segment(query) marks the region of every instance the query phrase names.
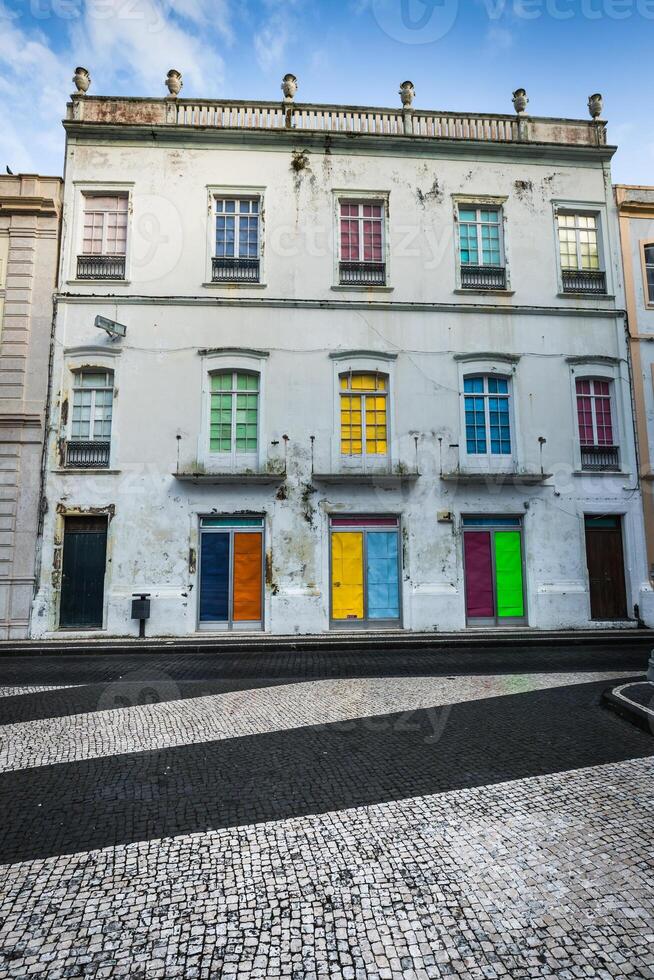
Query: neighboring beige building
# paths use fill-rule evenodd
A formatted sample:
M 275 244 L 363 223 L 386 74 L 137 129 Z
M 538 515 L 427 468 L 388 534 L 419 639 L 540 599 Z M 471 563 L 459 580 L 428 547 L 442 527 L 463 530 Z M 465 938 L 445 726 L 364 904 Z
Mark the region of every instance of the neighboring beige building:
M 654 577 L 654 474 L 652 464 L 654 456 L 654 186 L 615 185 L 615 195 L 619 218 L 625 289 L 625 300 L 628 320 L 639 464 L 645 524 L 647 554 L 650 577 Z
M 56 282 L 61 208 L 62 182 L 61 178 L 23 174 L 0 177 L 0 638 L 23 638 L 27 635 L 34 584 L 42 451 L 48 382 L 48 370 L 53 309 L 53 293 Z

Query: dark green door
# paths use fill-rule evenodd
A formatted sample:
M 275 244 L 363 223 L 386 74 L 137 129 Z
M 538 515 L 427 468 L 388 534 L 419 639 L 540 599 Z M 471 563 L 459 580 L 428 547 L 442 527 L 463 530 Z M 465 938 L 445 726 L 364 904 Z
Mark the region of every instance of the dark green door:
M 106 518 L 90 517 L 66 517 L 65 521 L 60 616 L 59 627 L 78 628 L 101 628 L 103 623 L 104 578 L 105 574 L 107 525 Z

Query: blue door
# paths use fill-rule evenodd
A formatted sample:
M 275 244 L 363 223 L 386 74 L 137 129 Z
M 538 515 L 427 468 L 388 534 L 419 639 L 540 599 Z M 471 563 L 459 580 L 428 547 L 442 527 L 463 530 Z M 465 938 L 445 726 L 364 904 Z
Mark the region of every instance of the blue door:
M 230 533 L 211 532 L 202 534 L 201 543 L 200 578 L 200 622 L 227 622 L 229 617 L 230 541 Z
M 367 610 L 369 619 L 398 619 L 400 614 L 399 601 L 398 538 L 397 530 L 389 532 L 381 531 L 368 531 L 366 535 L 367 585 Z

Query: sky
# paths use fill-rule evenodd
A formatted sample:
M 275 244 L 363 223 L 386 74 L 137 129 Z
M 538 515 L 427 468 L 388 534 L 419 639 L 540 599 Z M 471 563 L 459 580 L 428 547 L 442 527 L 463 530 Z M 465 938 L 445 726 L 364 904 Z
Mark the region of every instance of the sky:
M 171 67 L 183 72 L 183 97 L 274 100 L 281 98 L 280 81 L 285 72 L 293 72 L 300 81 L 296 101 L 399 107 L 398 85 L 406 78 L 414 82 L 418 108 L 475 112 L 512 112 L 511 94 L 518 86 L 527 89 L 531 114 L 587 119 L 587 96 L 598 91 L 604 95 L 604 116 L 609 122 L 609 141 L 620 147 L 613 161 L 614 182 L 654 185 L 654 135 L 651 61 L 654 51 L 654 0 L 267 0 L 0 0 L 0 174 L 8 164 L 14 172 L 62 174 L 64 135 L 61 124 L 77 64 L 90 69 L 93 95 L 165 96 L 164 77 Z

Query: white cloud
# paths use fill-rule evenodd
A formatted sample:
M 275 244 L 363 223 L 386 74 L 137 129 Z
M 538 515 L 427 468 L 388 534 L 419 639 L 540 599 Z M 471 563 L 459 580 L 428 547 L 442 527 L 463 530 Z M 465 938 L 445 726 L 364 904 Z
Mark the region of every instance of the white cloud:
M 222 57 L 208 39 L 208 30 L 229 45 L 233 40 L 227 0 L 85 0 L 83 6 L 70 5 L 68 19 L 55 22 L 62 36 L 56 50 L 44 32 L 54 22 L 46 17 L 36 26 L 24 27 L 0 0 L 0 122 L 1 142 L 0 173 L 6 163 L 16 172 L 62 173 L 64 136 L 61 124 L 69 94 L 73 91 L 72 76 L 76 64 L 87 66 L 93 79 L 91 93 L 119 93 L 150 96 L 165 96 L 164 78 L 169 67 L 179 68 L 184 77 L 184 95 L 218 95 L 223 84 L 224 66 Z
M 254 38 L 254 48 L 258 64 L 265 72 L 274 69 L 292 70 L 283 63 L 289 44 L 295 40 L 297 19 L 295 13 L 301 5 L 302 0 L 264 0 L 264 5 L 267 11 L 267 15 L 256 32 Z

